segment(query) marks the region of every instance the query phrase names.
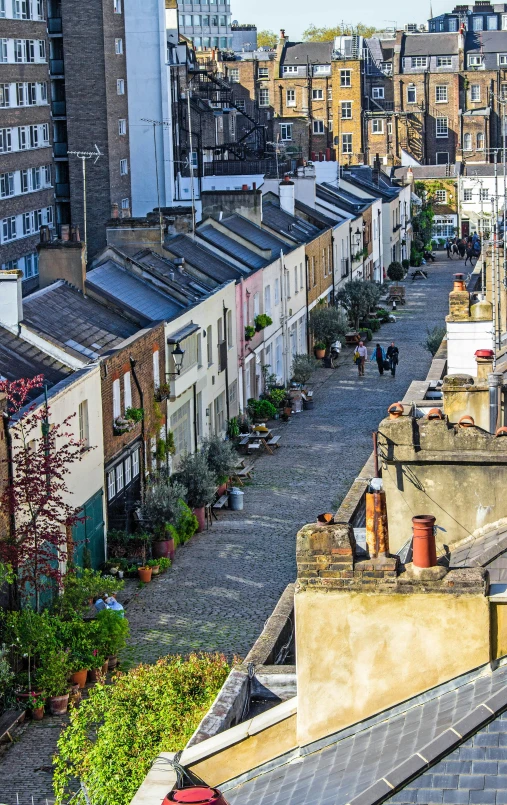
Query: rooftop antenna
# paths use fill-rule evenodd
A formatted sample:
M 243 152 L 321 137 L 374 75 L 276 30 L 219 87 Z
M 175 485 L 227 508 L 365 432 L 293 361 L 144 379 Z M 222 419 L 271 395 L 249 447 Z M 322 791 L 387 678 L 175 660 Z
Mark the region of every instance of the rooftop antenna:
M 68 155 L 73 155 L 82 160 L 83 190 L 83 216 L 84 232 L 85 254 L 85 262 L 87 258 L 87 199 L 86 176 L 86 161 L 89 159 L 94 159 L 94 164 L 96 164 L 99 158 L 104 155 L 98 148 L 97 144 L 95 144 L 95 151 L 88 152 L 84 151 L 68 151 Z
M 160 198 L 159 172 L 158 163 L 158 153 L 157 148 L 156 127 L 158 126 L 165 127 L 169 127 L 170 125 L 169 121 L 161 121 L 150 119 L 142 118 L 141 121 L 146 122 L 152 125 L 153 129 L 154 153 L 155 159 L 156 179 L 157 199 L 157 203 L 159 214 L 160 246 L 163 247 L 164 240 L 163 229 L 163 221 L 161 209 Z

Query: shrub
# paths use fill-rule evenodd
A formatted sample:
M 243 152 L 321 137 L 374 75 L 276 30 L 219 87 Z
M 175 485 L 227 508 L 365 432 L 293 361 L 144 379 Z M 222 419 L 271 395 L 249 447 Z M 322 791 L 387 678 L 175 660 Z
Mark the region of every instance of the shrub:
M 68 692 L 69 688 L 68 676 L 72 670 L 68 653 L 62 649 L 53 648 L 45 657 L 42 665 L 37 672 L 36 677 L 36 687 L 50 697 L 63 696 Z
M 440 346 L 442 341 L 446 334 L 446 330 L 445 326 L 438 325 L 431 329 L 427 328 L 427 335 L 426 339 L 424 343 L 425 348 L 430 352 L 432 356 L 435 356 Z
M 175 477 L 178 482 L 182 484 L 186 489 L 185 500 L 192 509 L 201 507 L 211 503 L 214 497 L 218 482 L 216 476 L 209 467 L 206 454 L 202 452 L 192 454 L 188 454 L 184 456 L 180 464 L 178 472 Z
M 221 437 L 214 435 L 204 440 L 202 451 L 206 456 L 209 468 L 217 478 L 219 484 L 223 484 L 229 478 L 233 471 L 237 460 L 237 454 L 232 445 L 229 441 L 224 441 Z
M 389 322 L 391 314 L 386 309 L 382 308 L 378 308 L 376 312 L 376 315 L 379 320 L 383 323 L 385 323 Z
M 165 523 L 176 525 L 181 514 L 182 503 L 187 493 L 186 486 L 162 474 L 158 474 L 148 481 L 145 493 L 144 500 L 141 505 L 141 515 L 145 523 L 153 529 Z
M 255 325 L 257 332 L 269 326 L 273 323 L 272 319 L 269 315 L 265 314 L 260 314 L 255 317 Z
M 398 282 L 403 280 L 405 273 L 402 264 L 396 261 L 392 261 L 388 267 L 387 272 L 388 277 L 393 281 Z
M 138 408 L 128 407 L 125 412 L 125 419 L 130 420 L 137 423 L 141 421 L 144 416 L 144 412 L 142 408 Z
M 405 259 L 403 260 L 402 261 L 402 265 L 405 272 L 408 271 L 408 270 L 410 266 L 410 260 L 406 259 Z
M 185 504 L 183 504 L 182 513 L 177 525 L 178 542 L 175 544 L 183 544 L 189 540 L 197 531 L 199 526 L 197 519 L 190 508 Z
M 292 366 L 292 378 L 296 383 L 305 384 L 310 380 L 312 374 L 321 364 L 313 355 L 303 354 L 300 355 L 296 354 L 293 359 Z
M 377 283 L 368 281 L 356 280 L 351 280 L 344 285 L 338 292 L 336 296 L 337 301 L 347 312 L 353 327 L 357 330 L 359 326 L 359 321 L 368 315 L 370 308 L 374 308 L 379 301 L 382 294 L 381 288 Z
M 321 306 L 314 309 L 310 315 L 310 328 L 315 340 L 324 343 L 326 350 L 330 350 L 331 344 L 337 340 L 346 333 L 348 328 L 346 319 L 343 313 L 339 308 L 333 307 L 323 307 Z
M 141 665 L 124 674 L 117 674 L 109 685 L 98 682 L 78 708 L 70 712 L 70 723 L 58 739 L 58 753 L 54 760 L 54 788 L 57 805 L 62 805 L 75 792 L 75 779 L 80 779 L 86 787 L 90 801 L 97 805 L 124 805 L 131 800 L 159 753 L 182 750 L 210 706 L 228 674 L 229 668 L 223 655 L 192 654 L 188 657 L 167 657 L 153 665 Z M 76 805 L 85 805 L 84 795 L 80 792 L 75 799 Z
M 254 337 L 255 333 L 255 327 L 251 326 L 252 325 L 249 325 L 245 326 L 245 339 L 246 341 L 250 340 Z
M 268 400 L 272 403 L 275 408 L 279 408 L 282 404 L 287 396 L 287 393 L 285 389 L 280 389 L 276 388 L 271 390 L 268 396 Z
M 88 608 L 90 599 L 97 598 L 104 595 L 112 595 L 124 588 L 124 582 L 116 577 L 111 575 L 102 576 L 102 574 L 92 569 L 77 569 L 68 571 L 63 580 L 63 594 L 56 601 L 53 608 L 54 612 L 64 619 L 71 619 L 80 614 L 84 614 Z
M 118 612 L 110 609 L 106 609 L 99 612 L 96 618 L 96 648 L 103 661 L 110 656 L 115 656 L 126 646 L 126 642 L 129 635 L 129 625 L 127 619 Z
M 268 400 L 256 400 L 252 398 L 248 400 L 247 404 L 248 406 L 248 410 L 253 419 L 266 420 L 273 419 L 277 412 L 277 410 L 273 404 Z

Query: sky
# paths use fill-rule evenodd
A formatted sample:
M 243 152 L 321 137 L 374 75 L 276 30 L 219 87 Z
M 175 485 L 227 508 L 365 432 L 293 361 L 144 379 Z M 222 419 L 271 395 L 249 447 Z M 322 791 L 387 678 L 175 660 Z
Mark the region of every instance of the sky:
M 317 26 L 332 26 L 344 22 L 352 25 L 360 22 L 380 28 L 397 26 L 402 29 L 406 23 L 426 23 L 430 15 L 430 0 L 423 0 L 423 3 L 412 0 L 391 0 L 384 2 L 377 0 L 363 0 L 356 14 L 350 14 L 344 6 L 327 3 L 319 4 L 319 10 L 306 0 L 230 0 L 232 19 L 244 23 L 255 23 L 259 29 L 269 29 L 278 33 L 281 28 L 285 28 L 286 32 L 293 41 L 300 39 L 304 30 L 312 23 Z M 445 2 L 445 0 L 431 0 L 434 15 L 452 10 L 456 2 Z

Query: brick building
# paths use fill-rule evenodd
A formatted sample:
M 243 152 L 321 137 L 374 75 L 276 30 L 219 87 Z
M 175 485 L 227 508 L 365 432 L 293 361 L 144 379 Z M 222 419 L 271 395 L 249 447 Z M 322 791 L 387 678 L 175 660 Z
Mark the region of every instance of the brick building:
M 6 0 L 0 7 L 2 34 L 0 47 L 0 268 L 21 270 L 26 281 L 25 290 L 33 286 L 38 271 L 36 249 L 41 224 L 52 226 L 54 221 L 53 188 L 54 178 L 52 164 L 48 69 L 49 49 L 46 25 L 46 3 L 42 0 Z

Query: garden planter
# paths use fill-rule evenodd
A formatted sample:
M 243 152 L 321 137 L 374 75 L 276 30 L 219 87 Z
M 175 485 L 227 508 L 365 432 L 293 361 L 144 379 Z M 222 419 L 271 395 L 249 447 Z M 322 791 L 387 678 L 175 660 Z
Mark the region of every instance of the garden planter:
M 49 703 L 50 711 L 52 715 L 62 715 L 66 713 L 68 708 L 69 699 L 69 695 L 68 693 L 62 696 L 55 696 L 49 698 Z
M 73 684 L 77 684 L 81 689 L 85 687 L 87 679 L 88 669 L 84 669 L 71 674 L 71 680 Z
M 323 359 L 325 356 L 325 349 L 315 349 L 315 357 L 318 359 Z
M 198 533 L 204 532 L 205 527 L 205 507 L 203 506 L 201 507 L 197 507 L 193 509 L 193 513 L 198 521 Z
M 117 665 L 118 661 L 118 660 L 117 656 L 113 655 L 108 658 L 108 670 L 111 671 L 115 669 Z
M 156 541 L 152 543 L 152 554 L 154 559 L 166 558 L 167 557 L 172 558 L 170 554 L 171 548 L 171 542 L 173 553 L 174 551 L 174 540 L 172 539 L 170 540 L 164 540 Z
M 226 494 L 228 486 L 228 479 L 227 480 L 217 488 L 217 493 L 218 497 L 220 497 L 225 494 Z
M 109 667 L 109 662 L 110 661 L 106 660 L 103 665 L 101 670 L 103 675 L 107 674 Z
M 160 567 L 157 565 L 151 567 L 152 573 L 153 576 L 158 575 L 159 575 L 160 571 Z
M 88 681 L 92 682 L 96 682 L 99 678 L 103 672 L 103 670 L 101 666 L 100 668 L 94 669 L 90 669 L 88 672 Z
M 150 583 L 152 576 L 152 567 L 138 567 L 138 575 L 141 582 L 146 583 Z
M 36 721 L 40 721 L 43 719 L 44 713 L 44 706 L 41 707 L 37 708 L 36 708 L 32 710 L 32 719 Z

